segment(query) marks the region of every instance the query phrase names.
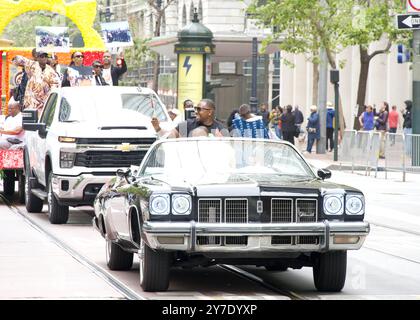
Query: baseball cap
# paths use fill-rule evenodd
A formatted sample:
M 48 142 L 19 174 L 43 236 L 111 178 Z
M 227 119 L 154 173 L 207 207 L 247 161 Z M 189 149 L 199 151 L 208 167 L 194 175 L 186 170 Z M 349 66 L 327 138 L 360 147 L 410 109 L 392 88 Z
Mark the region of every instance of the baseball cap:
M 43 56 L 48 57 L 49 55 L 47 52 L 43 51 L 38 51 L 37 53 L 37 57 L 42 57 Z

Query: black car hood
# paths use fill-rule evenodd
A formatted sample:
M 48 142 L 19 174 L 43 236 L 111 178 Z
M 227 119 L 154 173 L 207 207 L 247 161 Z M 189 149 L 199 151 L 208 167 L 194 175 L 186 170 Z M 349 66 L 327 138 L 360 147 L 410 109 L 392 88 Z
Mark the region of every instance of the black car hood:
M 159 177 L 158 181 L 166 185 L 165 187 L 171 186 L 172 191 L 192 190 L 199 196 L 219 196 L 223 195 L 234 196 L 259 196 L 262 192 L 268 195 L 271 192 L 281 192 L 309 194 L 319 194 L 320 190 L 339 189 L 346 191 L 361 192 L 351 187 L 330 182 L 315 178 L 307 180 L 289 176 L 285 177 L 272 175 L 249 175 L 245 174 L 235 175 L 222 175 L 218 176 L 214 174 L 208 177 L 197 178 L 192 181 L 182 181 Z

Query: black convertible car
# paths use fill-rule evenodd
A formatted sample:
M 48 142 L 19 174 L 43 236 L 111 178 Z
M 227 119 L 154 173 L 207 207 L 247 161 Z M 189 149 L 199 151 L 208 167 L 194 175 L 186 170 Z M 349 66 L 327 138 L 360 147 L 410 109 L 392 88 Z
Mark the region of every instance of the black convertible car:
M 106 257 L 108 267 L 112 270 L 126 270 L 132 268 L 133 254 L 138 254 L 140 261 L 140 284 L 145 291 L 163 291 L 168 289 L 170 268 L 177 267 L 209 266 L 220 263 L 263 266 L 268 270 L 284 271 L 290 268 L 312 267 L 315 286 L 319 291 L 339 291 L 343 288 L 346 276 L 347 250 L 360 249 L 369 231 L 369 224 L 363 221 L 365 212 L 364 196 L 359 189 L 323 181 L 332 175 L 328 170 L 313 171 L 298 151 L 288 143 L 280 141 L 239 138 L 189 138 L 160 140 L 151 147 L 139 167 L 133 167 L 126 171 L 118 171 L 116 177 L 103 186 L 96 199 L 94 225 L 106 240 Z

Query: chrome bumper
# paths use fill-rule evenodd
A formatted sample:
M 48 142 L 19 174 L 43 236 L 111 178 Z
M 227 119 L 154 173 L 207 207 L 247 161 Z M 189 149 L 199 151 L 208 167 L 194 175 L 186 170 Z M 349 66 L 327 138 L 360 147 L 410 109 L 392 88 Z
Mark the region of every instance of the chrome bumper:
M 115 176 L 111 171 L 109 176 L 97 176 L 90 174 L 82 174 L 78 176 L 63 176 L 53 175 L 52 180 L 52 188 L 55 195 L 60 199 L 73 199 L 71 200 L 83 199 L 85 189 L 87 185 L 92 184 L 104 184 L 108 181 Z M 68 190 L 62 190 L 61 185 L 63 180 L 68 181 L 69 185 Z
M 148 242 L 149 246 L 154 249 L 173 250 L 178 250 L 192 252 L 227 252 L 232 251 L 239 252 L 273 252 L 277 251 L 292 252 L 318 251 L 322 252 L 330 250 L 359 250 L 370 230 L 369 222 L 332 222 L 326 221 L 314 223 L 264 223 L 233 224 L 219 223 L 173 222 L 156 222 L 146 221 L 142 227 L 142 231 Z M 197 236 L 248 236 L 248 245 L 197 245 Z M 323 240 L 318 244 L 272 244 L 271 236 L 319 236 Z M 356 243 L 336 243 L 337 236 L 348 236 L 359 237 Z M 178 239 L 183 238 L 183 242 L 175 244 L 162 243 L 161 239 L 172 237 Z

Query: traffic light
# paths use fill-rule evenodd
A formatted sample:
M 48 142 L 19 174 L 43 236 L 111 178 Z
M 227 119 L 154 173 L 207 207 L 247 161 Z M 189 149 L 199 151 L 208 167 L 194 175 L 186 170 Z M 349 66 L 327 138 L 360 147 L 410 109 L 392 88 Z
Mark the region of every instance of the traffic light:
M 409 49 L 407 48 L 402 44 L 398 44 L 397 47 L 397 62 L 400 64 L 408 62 L 412 61 L 411 60 L 411 54 Z

